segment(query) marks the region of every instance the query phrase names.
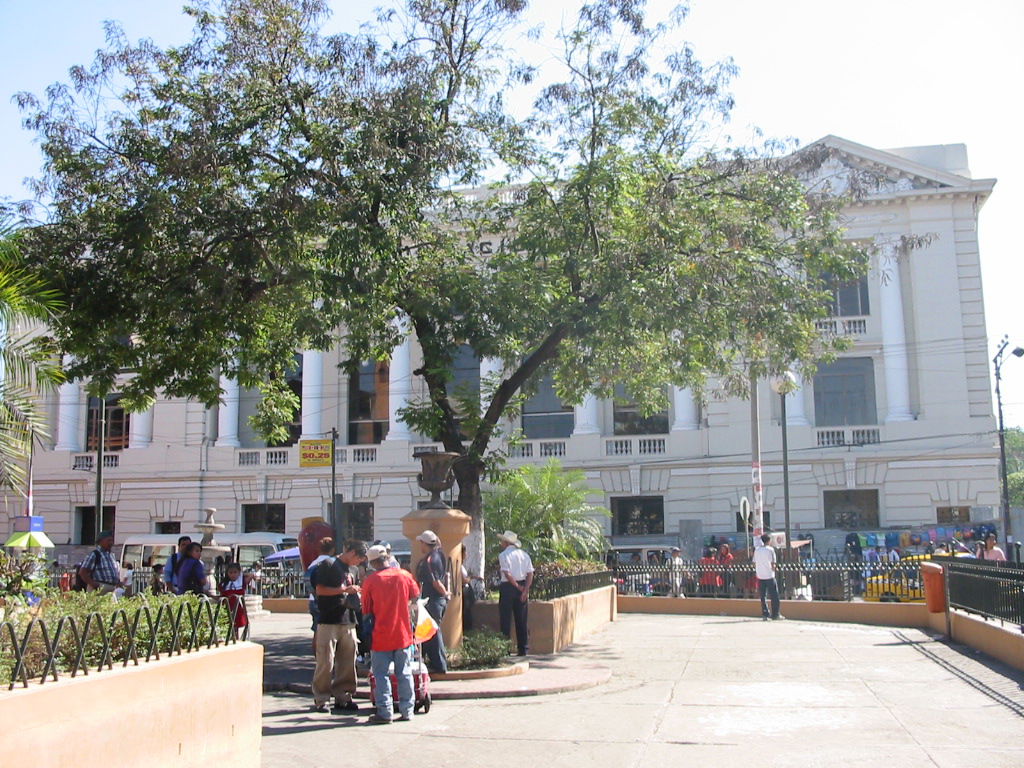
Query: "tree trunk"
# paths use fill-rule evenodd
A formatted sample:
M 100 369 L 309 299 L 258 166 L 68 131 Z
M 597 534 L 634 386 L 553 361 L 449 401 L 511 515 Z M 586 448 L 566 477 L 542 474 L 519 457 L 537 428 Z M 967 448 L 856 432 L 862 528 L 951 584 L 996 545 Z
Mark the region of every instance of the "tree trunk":
M 485 544 L 481 489 L 482 465 L 467 459 L 456 462 L 453 468 L 459 485 L 458 508 L 471 518 L 470 533 L 465 540 L 466 550 L 466 557 L 464 562 L 471 579 L 483 578 L 486 564 L 484 560 Z

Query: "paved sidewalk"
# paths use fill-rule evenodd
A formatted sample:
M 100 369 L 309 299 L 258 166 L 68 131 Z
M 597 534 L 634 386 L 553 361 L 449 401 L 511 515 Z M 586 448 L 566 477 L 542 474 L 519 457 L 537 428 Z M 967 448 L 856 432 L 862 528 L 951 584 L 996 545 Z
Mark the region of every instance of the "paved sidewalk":
M 610 681 L 593 689 L 531 698 L 439 701 L 428 714 L 388 726 L 365 726 L 365 718 L 311 712 L 308 697 L 282 692 L 264 696 L 263 764 L 269 768 L 326 766 L 343 754 L 385 765 L 472 765 L 479 768 L 512 764 L 570 768 L 666 765 L 763 766 L 944 766 L 1020 766 L 1024 760 L 1024 677 L 992 660 L 947 645 L 918 630 L 721 617 L 621 615 L 619 621 L 592 635 L 564 657 L 611 669 Z M 270 623 L 257 624 L 256 641 L 272 633 Z
M 525 673 L 503 677 L 475 680 L 431 680 L 431 697 L 436 700 L 499 698 L 544 695 L 585 689 L 605 683 L 611 678 L 610 666 L 572 654 L 553 656 L 531 656 Z M 295 614 L 274 614 L 254 621 L 252 639 L 265 647 L 264 672 L 264 691 L 269 692 L 287 692 L 309 696 L 314 665 L 308 616 Z M 369 686 L 363 671 L 356 697 L 369 700 Z

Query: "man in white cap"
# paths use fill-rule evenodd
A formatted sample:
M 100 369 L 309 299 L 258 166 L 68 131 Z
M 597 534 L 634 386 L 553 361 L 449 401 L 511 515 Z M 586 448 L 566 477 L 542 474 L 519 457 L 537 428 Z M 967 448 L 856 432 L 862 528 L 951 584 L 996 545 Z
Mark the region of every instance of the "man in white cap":
M 511 627 L 513 618 L 515 622 L 518 656 L 526 656 L 528 648 L 528 605 L 529 593 L 533 578 L 534 570 L 530 556 L 521 549 L 518 537 L 514 532 L 506 531 L 498 537 L 501 548 L 499 563 L 502 579 L 499 589 L 499 610 L 501 631 L 507 637 L 511 637 Z
M 411 606 L 419 595 L 419 589 L 413 577 L 406 571 L 389 565 L 386 547 L 374 544 L 367 552 L 368 563 L 375 570 L 363 581 L 362 604 L 364 615 L 373 617 L 373 628 L 371 644 L 371 669 L 376 682 L 375 712 L 369 719 L 370 724 L 390 724 L 393 718 L 393 704 L 389 672 L 393 667 L 398 686 L 399 720 L 406 721 L 412 718 L 415 704 L 411 665 L 413 654 L 413 634 L 409 618 Z
M 424 642 L 422 646 L 424 661 L 431 672 L 443 674 L 447 672 L 446 652 L 440 626 L 451 595 L 447 585 L 447 560 L 441 550 L 439 537 L 432 530 L 425 530 L 416 537 L 424 557 L 418 562 L 416 578 L 420 585 L 422 597 L 426 599 L 425 608 L 438 625 L 438 630 L 432 638 Z

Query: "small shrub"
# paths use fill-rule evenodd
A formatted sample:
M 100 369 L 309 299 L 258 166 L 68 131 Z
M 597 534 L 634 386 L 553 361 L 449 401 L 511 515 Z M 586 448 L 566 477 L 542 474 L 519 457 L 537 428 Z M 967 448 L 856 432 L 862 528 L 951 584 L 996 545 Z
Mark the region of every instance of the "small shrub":
M 508 657 L 513 651 L 513 645 L 511 639 L 498 632 L 487 629 L 480 629 L 466 633 L 459 648 L 452 651 L 449 656 L 449 665 L 454 669 L 483 669 L 497 667 L 507 662 Z
M 606 566 L 599 561 L 579 559 L 560 559 L 554 561 L 535 565 L 535 570 L 533 584 L 536 589 L 542 589 L 545 585 L 558 578 L 578 575 L 606 570 Z

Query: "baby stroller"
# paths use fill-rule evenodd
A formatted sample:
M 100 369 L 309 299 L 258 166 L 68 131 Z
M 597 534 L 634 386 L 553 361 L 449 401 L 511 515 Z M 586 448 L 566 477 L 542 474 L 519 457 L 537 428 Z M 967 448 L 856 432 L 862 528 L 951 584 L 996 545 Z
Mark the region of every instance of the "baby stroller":
M 418 714 L 422 711 L 423 715 L 430 711 L 432 701 L 429 689 L 430 676 L 422 657 L 421 643 L 414 643 L 413 652 L 410 662 L 414 692 L 414 713 Z M 399 711 L 398 679 L 393 672 L 389 675 L 392 694 L 393 708 L 395 712 Z M 379 685 L 370 669 L 369 676 L 371 702 L 376 703 L 376 686 Z

